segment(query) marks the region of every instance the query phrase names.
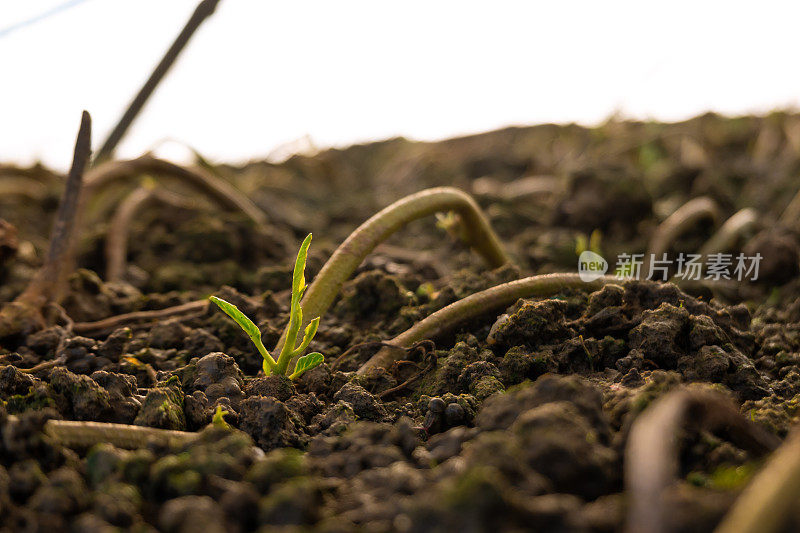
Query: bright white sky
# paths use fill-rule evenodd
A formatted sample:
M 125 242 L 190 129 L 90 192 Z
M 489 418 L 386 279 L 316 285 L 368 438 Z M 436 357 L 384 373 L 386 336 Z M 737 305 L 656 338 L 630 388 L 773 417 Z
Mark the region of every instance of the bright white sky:
M 510 125 L 547 122 L 597 124 L 616 112 L 628 117 L 679 120 L 707 110 L 733 114 L 799 106 L 798 28 L 800 2 L 758 1 L 562 1 L 558 2 L 434 0 L 393 2 L 370 0 L 310 1 L 221 0 L 217 12 L 203 25 L 143 111 L 118 150 L 118 156 L 135 157 L 165 137 L 182 140 L 212 159 L 234 162 L 265 157 L 281 145 L 309 136 L 316 146 L 338 146 L 401 135 L 416 139 L 431 140 Z M 88 0 L 35 24 L 2 35 L 4 29 L 62 4 L 64 0 L 0 0 L 0 161 L 28 163 L 39 159 L 61 170 L 68 166 L 82 108 L 92 112 L 97 147 L 195 8 L 198 0 Z

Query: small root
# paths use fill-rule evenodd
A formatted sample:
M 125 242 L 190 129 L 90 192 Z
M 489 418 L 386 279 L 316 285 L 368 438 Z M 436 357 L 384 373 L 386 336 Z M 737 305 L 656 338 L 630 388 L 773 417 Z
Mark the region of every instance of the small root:
M 81 322 L 73 324 L 73 331 L 78 334 L 97 333 L 115 329 L 133 322 L 157 320 L 184 314 L 195 313 L 200 316 L 206 312 L 209 302 L 206 298 L 171 307 L 157 310 L 140 311 L 123 314 L 92 322 Z

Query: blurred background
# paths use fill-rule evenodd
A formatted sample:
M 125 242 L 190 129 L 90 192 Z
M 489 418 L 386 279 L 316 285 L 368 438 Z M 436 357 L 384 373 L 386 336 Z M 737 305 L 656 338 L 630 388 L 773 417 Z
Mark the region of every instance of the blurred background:
M 731 115 L 797 108 L 800 91 L 800 71 L 796 67 L 796 28 L 800 6 L 792 2 L 732 2 L 679 2 L 662 3 L 569 1 L 559 3 L 438 1 L 434 2 L 308 1 L 277 2 L 222 0 L 215 14 L 203 24 L 116 151 L 119 157 L 135 157 L 164 139 L 179 139 L 211 159 L 233 163 L 268 157 L 278 161 L 292 153 L 400 136 L 420 140 L 434 140 L 512 125 L 550 122 L 595 125 L 613 117 L 677 121 L 710 110 Z M 61 171 L 68 166 L 81 108 L 89 109 L 94 119 L 97 144 L 106 135 L 197 5 L 197 0 L 69 0 L 5 1 L 0 3 L 0 160 L 28 165 L 38 160 Z M 187 158 L 176 146 L 160 155 L 178 160 Z

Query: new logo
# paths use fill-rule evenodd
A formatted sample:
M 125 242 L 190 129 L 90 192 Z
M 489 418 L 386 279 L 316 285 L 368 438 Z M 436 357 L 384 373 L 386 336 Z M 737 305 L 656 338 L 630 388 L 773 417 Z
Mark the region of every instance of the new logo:
M 604 275 L 608 269 L 608 263 L 602 256 L 587 249 L 580 254 L 578 262 L 578 271 L 580 279 L 585 282 L 590 282 L 598 279 Z

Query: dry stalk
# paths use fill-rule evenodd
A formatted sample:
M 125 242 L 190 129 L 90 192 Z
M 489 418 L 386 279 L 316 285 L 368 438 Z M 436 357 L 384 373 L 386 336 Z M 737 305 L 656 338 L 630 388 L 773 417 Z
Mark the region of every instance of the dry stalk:
M 0 311 L 0 339 L 27 333 L 44 325 L 43 309 L 51 302 L 58 302 L 65 280 L 71 271 L 75 229 L 80 203 L 84 171 L 89 161 L 91 153 L 91 118 L 88 112 L 84 111 L 76 141 L 73 159 L 66 183 L 65 191 L 57 212 L 49 247 L 44 263 L 23 292 L 12 302 L 5 305 Z

